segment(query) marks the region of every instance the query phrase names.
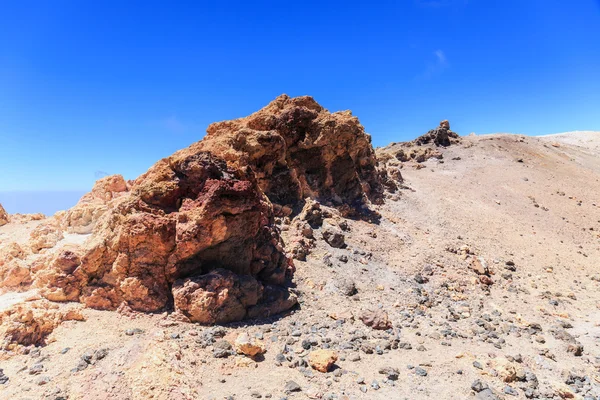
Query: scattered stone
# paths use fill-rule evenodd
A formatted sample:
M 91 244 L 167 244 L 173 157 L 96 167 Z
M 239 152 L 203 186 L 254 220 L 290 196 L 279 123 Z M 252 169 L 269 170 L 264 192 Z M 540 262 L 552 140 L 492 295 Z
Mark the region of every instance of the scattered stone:
M 242 333 L 236 338 L 234 346 L 238 354 L 243 354 L 250 357 L 254 357 L 260 354 L 264 354 L 267 350 L 261 340 L 255 339 L 256 340 L 251 339 L 247 333 Z
M 383 367 L 379 369 L 379 373 L 384 375 L 390 380 L 395 381 L 399 378 L 399 373 L 398 369 L 391 367 Z
M 364 311 L 360 318 L 363 323 L 368 326 L 374 329 L 379 330 L 386 330 L 391 328 L 392 324 L 388 317 L 387 313 L 384 311 L 379 309 L 377 310 Z
M 109 351 L 107 348 L 101 348 L 94 353 L 94 358 L 97 360 L 101 360 L 103 359 L 108 355 Z
M 488 384 L 484 382 L 482 382 L 479 378 L 472 383 L 471 388 L 474 391 L 478 393 L 489 388 Z
M 0 384 L 6 384 L 8 382 L 9 378 L 9 377 L 5 375 L 3 369 L 0 368 Z
M 309 363 L 312 368 L 318 371 L 323 372 L 328 372 L 329 370 L 337 360 L 338 356 L 336 352 L 331 350 L 316 350 L 309 353 Z
M 357 292 L 356 286 L 354 281 L 348 277 L 343 276 L 336 280 L 336 286 L 340 292 L 341 293 L 346 296 L 352 296 L 356 294 Z
M 298 392 L 302 390 L 300 385 L 297 383 L 293 381 L 289 381 L 285 384 L 284 388 L 284 392 L 287 393 Z
M 39 364 L 35 364 L 29 368 L 29 375 L 37 375 L 43 372 L 44 371 L 44 367 L 43 365 L 38 363 Z
M 323 239 L 333 248 L 345 248 L 345 238 L 344 234 L 337 230 L 332 227 L 328 227 L 323 230 L 322 235 Z
M 226 358 L 233 354 L 232 347 L 230 343 L 226 340 L 222 339 L 221 340 L 217 340 L 213 345 L 213 356 L 216 358 Z

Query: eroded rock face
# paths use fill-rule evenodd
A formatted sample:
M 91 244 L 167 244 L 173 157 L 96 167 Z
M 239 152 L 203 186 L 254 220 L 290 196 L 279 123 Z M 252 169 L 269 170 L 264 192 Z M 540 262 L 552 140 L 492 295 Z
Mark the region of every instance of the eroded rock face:
M 1 204 L 0 205 L 0 226 L 2 226 L 8 224 L 9 220 L 9 218 L 8 214 L 5 210 Z
M 81 321 L 85 319 L 80 310 L 81 306 L 72 306 L 60 308 L 55 304 L 45 300 L 39 301 L 23 303 L 0 313 L 0 338 L 2 338 L 2 342 L 0 342 L 0 348 L 10 350 L 19 345 L 27 346 L 44 344 L 47 337 L 54 329 L 64 321 Z
M 233 166 L 249 166 L 255 171 L 260 187 L 274 204 L 291 206 L 308 197 L 338 206 L 345 205 L 359 210 L 367 200 L 379 203 L 382 199 L 383 189 L 377 169 L 377 163 L 370 137 L 356 118 L 348 111 L 331 113 L 319 105 L 313 98 L 307 96 L 292 98 L 283 94 L 261 110 L 245 118 L 215 123 L 209 126 L 206 137 L 194 146 L 220 156 Z
M 283 244 L 273 222 L 272 206 L 260 189 L 250 169 L 231 168 L 222 160 L 209 153 L 188 148 L 160 161 L 132 183 L 129 191 L 117 191 L 118 196 L 113 196 L 114 191 L 106 190 L 101 193 L 111 193 L 109 207 L 95 223 L 94 231 L 83 250 L 63 249 L 57 252 L 48 269 L 39 273 L 38 284 L 47 298 L 62 301 L 78 299 L 90 307 L 102 309 L 117 309 L 123 302 L 136 311 L 158 311 L 174 303 L 176 309 L 185 314 L 193 321 L 205 323 L 220 323 L 242 319 L 255 314 L 254 309 L 272 308 L 278 312 L 295 305 L 295 299 L 282 287 L 293 272 L 293 265 L 283 252 Z M 272 297 L 272 291 L 289 294 Z
M 359 121 L 349 111 L 330 113 L 309 97 L 290 98 L 284 94 L 250 117 L 210 125 L 205 139 L 158 162 L 135 181 L 126 181 L 120 174 L 103 178 L 71 209 L 60 213 L 36 226 L 26 247 L 33 255 L 26 266 L 17 258 L 0 268 L 0 279 L 7 285 L 37 287 L 47 299 L 59 302 L 77 301 L 96 309 L 127 309 L 150 312 L 173 309 L 191 321 L 212 324 L 277 314 L 294 306 L 298 301 L 288 288 L 295 267 L 285 252 L 274 215 L 287 218 L 301 210 L 297 226 L 299 240 L 291 248 L 295 258 L 305 257 L 315 239 L 312 231 L 323 223 L 324 214 L 317 201 L 337 207 L 343 215 L 378 216 L 368 210 L 368 202 L 382 202 L 384 188 L 390 188 L 386 168 L 379 168 L 370 140 Z M 331 246 L 344 246 L 341 234 L 328 236 Z M 72 234 L 89 234 L 85 239 Z
M 127 183 L 121 175 L 112 175 L 100 179 L 96 182 L 91 192 L 84 195 L 74 207 L 66 211 L 62 218 L 63 226 L 68 232 L 83 234 L 91 233 L 95 224 L 100 218 L 110 207 L 111 201 L 127 194 L 129 187 Z

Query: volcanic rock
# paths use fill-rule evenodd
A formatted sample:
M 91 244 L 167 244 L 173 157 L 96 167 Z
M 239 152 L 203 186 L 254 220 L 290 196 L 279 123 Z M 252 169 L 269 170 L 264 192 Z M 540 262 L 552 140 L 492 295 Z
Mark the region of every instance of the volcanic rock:
M 0 344 L 0 348 L 9 350 L 18 345 L 37 345 L 44 344 L 46 337 L 59 325 L 64 321 L 71 321 L 69 320 L 81 321 L 85 319 L 80 310 L 81 307 L 72 306 L 60 308 L 55 304 L 42 300 L 43 301 L 30 302 L 18 305 L 8 310 L 3 311 L 0 315 L 0 337 L 4 340 Z
M 357 118 L 348 111 L 330 113 L 309 96 L 291 98 L 286 95 L 281 95 L 264 108 L 248 117 L 235 120 L 215 123 L 208 127 L 206 137 L 191 148 L 210 151 L 234 166 L 241 167 L 250 166 L 256 174 L 260 187 L 274 204 L 292 206 L 307 198 L 317 199 L 339 206 L 344 205 L 359 209 L 364 206 L 367 200 L 378 203 L 382 201 L 383 189 L 377 169 L 377 162 L 370 138 Z
M 459 135 L 456 133 L 450 130 L 450 126 L 449 121 L 445 120 L 441 121 L 439 127 L 429 131 L 425 134 L 414 140 L 414 144 L 421 145 L 433 143 L 437 146 L 448 146 L 455 142 L 459 139 Z
M 239 354 L 243 354 L 250 357 L 254 357 L 258 355 L 266 352 L 264 344 L 260 341 L 256 339 L 251 339 L 249 335 L 245 333 L 241 333 L 236 339 L 234 345 L 235 349 Z
M 251 315 L 261 312 L 279 312 L 294 305 L 295 297 L 279 286 L 285 284 L 293 272 L 293 265 L 283 252 L 283 244 L 273 223 L 272 206 L 261 191 L 251 170 L 230 167 L 222 160 L 207 152 L 197 152 L 188 147 L 161 161 L 132 183 L 130 190 L 126 191 L 122 179 L 106 177 L 87 198 L 96 199 L 109 198 L 108 207 L 94 224 L 94 216 L 89 220 L 94 226 L 93 234 L 80 253 L 61 251 L 36 283 L 44 288 L 43 292 L 46 297 L 57 300 L 80 300 L 91 308 L 114 309 L 125 303 L 135 311 L 159 311 L 174 302 L 175 308 L 197 323 L 221 323 L 246 318 L 249 307 L 254 307 Z
M 308 356 L 309 360 L 308 361 L 311 367 L 316 370 L 322 372 L 328 372 L 332 365 L 337 361 L 338 357 L 337 352 L 330 350 L 321 350 L 312 351 Z
M 374 311 L 366 311 L 362 314 L 360 318 L 363 323 L 368 326 L 374 329 L 379 330 L 386 330 L 392 327 L 392 323 L 389 320 L 388 316 L 386 312 L 381 310 L 376 310 Z

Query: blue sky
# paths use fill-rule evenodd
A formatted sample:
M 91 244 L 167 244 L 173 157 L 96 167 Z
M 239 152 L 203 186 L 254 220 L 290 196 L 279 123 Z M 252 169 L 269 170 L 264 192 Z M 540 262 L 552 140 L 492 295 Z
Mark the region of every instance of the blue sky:
M 330 111 L 352 109 L 378 145 L 411 139 L 434 127 L 442 119 L 449 119 L 453 129 L 461 134 L 503 132 L 538 134 L 575 130 L 600 130 L 600 3 L 595 0 L 500 0 L 306 1 L 84 1 L 39 1 L 4 2 L 0 16 L 0 192 L 29 190 L 76 191 L 89 189 L 96 178 L 104 173 L 120 173 L 131 180 L 157 160 L 201 138 L 210 122 L 244 116 L 262 107 L 279 94 L 312 95 Z

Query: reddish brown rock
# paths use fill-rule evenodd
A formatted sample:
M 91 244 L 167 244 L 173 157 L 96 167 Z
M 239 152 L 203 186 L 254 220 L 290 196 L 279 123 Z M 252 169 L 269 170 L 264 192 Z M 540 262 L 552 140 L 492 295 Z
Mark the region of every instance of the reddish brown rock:
M 384 170 L 379 170 L 370 139 L 357 119 L 348 112 L 330 113 L 309 97 L 290 98 L 282 95 L 261 110 L 246 118 L 212 124 L 205 139 L 158 162 L 135 181 L 127 182 L 119 175 L 105 177 L 73 208 L 40 225 L 32 236 L 32 251 L 42 253 L 31 267 L 35 287 L 39 287 L 46 298 L 57 301 L 79 301 L 92 308 L 115 309 L 122 307 L 133 310 L 153 312 L 172 307 L 191 321 L 211 324 L 272 315 L 293 307 L 297 300 L 287 287 L 294 270 L 274 222 L 274 202 L 280 215 L 288 216 L 305 203 L 303 222 L 299 230 L 303 240 L 313 241 L 311 230 L 321 225 L 324 214 L 313 198 L 338 206 L 343 215 L 366 211 L 368 202 L 382 202 Z M 63 231 L 92 234 L 83 245 L 66 245 L 46 252 L 61 240 Z
M 258 315 L 256 311 L 279 313 L 297 303 L 284 286 L 293 273 L 293 265 L 283 252 L 283 244 L 273 222 L 272 206 L 260 189 L 251 170 L 228 167 L 224 161 L 208 153 L 188 148 L 160 161 L 132 183 L 129 191 L 98 190 L 100 198 L 110 197 L 107 208 L 95 222 L 93 234 L 82 249 L 61 249 L 49 263 L 49 267 L 36 275 L 36 286 L 41 286 L 46 297 L 53 300 L 64 301 L 78 299 L 89 307 L 101 309 L 116 309 L 123 303 L 135 311 L 157 311 L 171 305 L 195 322 L 222 323 Z M 123 181 L 115 178 L 116 186 L 118 190 L 124 189 Z M 83 198 L 95 198 L 93 193 Z
M 368 326 L 374 329 L 381 330 L 386 330 L 392 328 L 392 324 L 388 317 L 387 313 L 381 310 L 377 310 L 373 311 L 364 311 L 360 318 L 363 323 Z
M 85 319 L 80 310 L 81 306 L 70 306 L 62 307 L 44 300 L 43 301 L 27 302 L 13 307 L 0 313 L 0 337 L 3 341 L 0 344 L 1 349 L 13 350 L 16 346 L 40 345 L 44 344 L 47 337 L 54 329 L 64 321 L 81 321 Z
M 359 210 L 367 200 L 381 203 L 383 191 L 377 169 L 377 162 L 370 138 L 357 118 L 348 111 L 330 113 L 309 96 L 291 98 L 286 95 L 281 95 L 263 109 L 245 118 L 215 123 L 209 126 L 206 137 L 194 146 L 224 158 L 228 163 L 238 166 L 250 166 L 255 171 L 260 187 L 274 204 L 292 206 L 307 197 L 336 205 L 347 205 Z

